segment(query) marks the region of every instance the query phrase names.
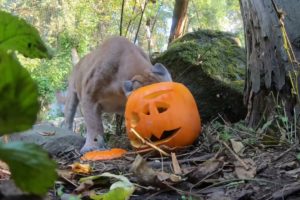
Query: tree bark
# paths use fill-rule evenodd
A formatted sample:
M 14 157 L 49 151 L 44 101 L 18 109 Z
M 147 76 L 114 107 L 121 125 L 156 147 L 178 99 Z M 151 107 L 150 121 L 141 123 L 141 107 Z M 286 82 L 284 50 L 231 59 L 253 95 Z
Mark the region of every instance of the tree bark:
M 123 22 L 124 14 L 125 0 L 122 0 L 121 14 L 120 21 L 120 27 L 119 28 L 120 32 L 120 36 L 122 36 L 122 32 Z
M 286 29 L 287 33 L 297 60 L 300 58 L 300 12 L 296 9 L 300 7 L 300 0 L 290 0 L 287 2 L 283 0 L 240 0 L 241 10 L 243 18 L 245 35 L 245 40 L 247 55 L 246 82 L 244 92 L 244 102 L 248 108 L 248 112 L 246 120 L 249 126 L 254 127 L 258 126 L 264 117 L 269 117 L 274 114 L 277 105 L 283 106 L 288 117 L 293 116 L 295 107 L 297 103 L 295 95 L 292 95 L 292 89 L 291 80 L 288 73 L 294 70 L 285 48 L 283 40 L 284 36 L 282 30 L 283 24 L 279 22 L 285 13 L 284 25 Z
M 136 44 L 136 40 L 137 41 L 140 28 L 140 26 L 141 26 L 144 14 L 146 8 L 148 3 L 148 0 L 146 0 L 143 7 L 141 9 L 141 15 L 138 26 L 134 40 L 134 44 Z
M 175 39 L 179 38 L 180 37 L 184 34 L 185 28 L 186 23 L 188 18 L 187 15 L 188 4 L 189 0 L 176 0 L 173 12 L 172 22 L 169 39 L 169 44 Z

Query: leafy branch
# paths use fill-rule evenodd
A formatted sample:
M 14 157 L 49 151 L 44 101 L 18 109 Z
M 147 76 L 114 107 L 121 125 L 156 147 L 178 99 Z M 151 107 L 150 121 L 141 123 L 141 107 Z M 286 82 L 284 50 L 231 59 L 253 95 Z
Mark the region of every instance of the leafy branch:
M 38 31 L 24 20 L 0 10 L 0 72 L 1 76 L 0 81 L 0 135 L 9 134 L 26 130 L 32 127 L 36 119 L 39 108 L 37 86 L 26 69 L 21 66 L 14 52 L 18 52 L 29 58 L 51 58 L 50 53 L 40 37 Z M 0 143 L 0 159 L 7 163 L 12 173 L 12 177 L 18 187 L 27 192 L 40 195 L 46 193 L 48 188 L 52 186 L 56 178 L 56 174 L 55 169 L 56 165 L 54 161 L 50 160 L 47 153 L 42 150 L 39 146 L 32 144 L 28 144 L 20 142 L 14 142 L 5 144 Z

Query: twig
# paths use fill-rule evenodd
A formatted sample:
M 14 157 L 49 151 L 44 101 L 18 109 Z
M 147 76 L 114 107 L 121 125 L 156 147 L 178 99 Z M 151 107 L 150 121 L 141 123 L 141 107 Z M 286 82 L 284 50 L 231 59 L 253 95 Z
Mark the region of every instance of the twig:
M 133 20 L 134 22 L 135 18 L 140 14 L 138 14 L 135 16 L 130 18 L 128 23 L 127 26 L 125 34 L 125 37 L 127 37 L 127 34 Z M 135 0 L 132 10 L 132 14 L 130 15 L 133 15 L 135 11 L 136 7 L 137 0 Z
M 276 161 L 285 155 L 299 145 L 297 144 L 294 145 L 285 151 L 283 152 L 278 156 L 273 159 L 272 162 L 275 162 Z
M 218 173 L 223 170 L 224 164 L 223 164 L 222 168 L 212 173 L 207 175 L 195 184 L 190 188 L 190 192 L 192 192 L 193 188 L 194 188 L 204 181 L 205 180 L 214 175 Z
M 174 173 L 177 175 L 181 175 L 182 173 L 182 171 L 178 161 L 175 153 L 171 153 L 172 160 L 173 170 L 174 168 Z
M 142 138 L 138 132 L 133 128 L 131 128 L 130 131 L 136 135 L 142 142 L 142 143 L 147 145 L 160 152 L 162 155 L 170 157 L 169 156 L 171 155 L 167 153 L 160 148 L 153 144 L 147 141 L 143 138 Z
M 206 154 L 202 156 L 194 158 L 190 158 L 181 160 L 178 160 L 179 164 L 190 162 L 198 162 L 205 161 L 211 158 L 216 154 L 212 153 L 210 154 Z M 155 162 L 156 161 L 152 161 L 147 163 L 150 165 L 152 166 L 150 167 L 157 167 L 161 166 L 161 163 Z M 164 165 L 168 165 L 173 164 L 169 161 L 165 161 L 164 164 Z
M 245 162 L 230 148 L 224 141 L 220 141 L 220 139 L 219 142 L 221 142 L 229 151 L 242 165 L 246 170 L 249 170 L 249 168 Z
M 196 193 L 191 193 L 191 192 L 178 189 L 173 186 L 172 186 L 166 182 L 164 180 L 163 184 L 167 186 L 169 188 L 173 190 L 182 195 L 182 194 L 195 197 L 202 198 L 203 196 Z
M 198 193 L 202 193 L 206 190 L 210 188 L 211 188 L 221 185 L 234 182 L 249 181 L 264 182 L 276 185 L 282 185 L 276 182 L 263 179 L 232 179 L 230 180 L 226 180 L 216 183 L 213 184 L 201 189 L 198 192 L 197 190 L 197 195 Z
M 171 191 L 171 189 L 169 188 L 165 189 L 164 189 L 157 191 L 159 192 L 154 193 L 147 197 L 146 198 L 145 200 L 149 200 L 150 198 L 150 200 L 154 198 L 152 197 L 154 197 L 165 192 Z
M 300 184 L 297 182 L 287 185 L 285 185 L 282 189 L 275 192 L 272 196 L 274 200 L 286 199 L 284 198 L 286 197 L 300 191 Z
M 78 186 L 78 185 L 63 175 L 60 176 L 60 177 L 72 185 L 77 188 Z

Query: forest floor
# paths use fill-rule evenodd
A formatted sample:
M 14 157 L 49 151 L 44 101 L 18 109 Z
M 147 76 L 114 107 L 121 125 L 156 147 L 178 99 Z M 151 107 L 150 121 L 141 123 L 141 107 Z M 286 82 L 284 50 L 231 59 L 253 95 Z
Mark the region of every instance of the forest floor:
M 129 199 L 136 200 L 140 199 L 163 200 L 176 199 L 180 200 L 191 199 L 220 200 L 259 200 L 280 199 L 293 200 L 300 199 L 300 177 L 299 145 L 294 145 L 287 142 L 276 142 L 272 136 L 253 134 L 253 132 L 235 125 L 216 123 L 204 126 L 198 141 L 191 146 L 173 151 L 173 156 L 162 156 L 154 151 L 138 155 L 132 149 L 120 159 L 101 161 L 80 161 L 80 155 L 77 148 L 82 145 L 83 140 L 77 139 L 69 144 L 68 139 L 63 139 L 65 145 L 74 146 L 74 148 L 69 148 L 65 146 L 53 147 L 57 140 L 47 147 L 53 157 L 59 164 L 58 174 L 59 178 L 54 187 L 49 193 L 46 199 L 89 199 L 90 194 L 104 193 L 109 190 L 110 183 L 94 180 L 92 181 L 79 183 L 81 178 L 99 175 L 105 172 L 126 177 L 134 186 L 134 192 Z M 93 170 L 89 173 L 76 173 L 69 166 L 77 162 L 89 165 Z M 119 140 L 128 140 L 124 134 Z M 73 138 L 67 135 L 62 137 Z M 61 135 L 58 140 L 62 141 Z

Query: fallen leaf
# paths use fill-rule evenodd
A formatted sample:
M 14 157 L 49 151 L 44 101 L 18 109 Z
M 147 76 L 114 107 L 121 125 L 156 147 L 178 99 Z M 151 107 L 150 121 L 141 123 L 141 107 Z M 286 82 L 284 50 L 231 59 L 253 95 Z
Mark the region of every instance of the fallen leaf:
M 166 181 L 170 181 L 174 183 L 178 183 L 178 182 L 182 181 L 182 180 L 181 176 L 174 174 L 168 173 L 161 171 L 156 171 L 152 169 L 152 168 L 148 166 L 146 161 L 139 155 L 138 155 L 132 165 L 130 171 L 133 172 L 135 177 L 137 177 L 139 183 L 141 183 L 145 185 L 150 185 L 157 186 L 162 185 L 162 182 Z
M 203 163 L 198 165 L 197 169 L 189 175 L 190 178 L 198 181 L 211 174 L 215 172 L 221 168 L 222 168 L 223 164 L 224 164 L 223 160 L 213 159 L 209 159 L 211 160 L 208 160 Z
M 256 167 L 257 169 L 255 162 L 251 159 L 243 159 L 244 163 L 248 166 L 248 170 L 246 169 L 245 168 L 239 161 L 235 161 L 234 164 L 235 168 L 235 172 L 238 178 L 243 179 L 251 178 L 255 177 L 256 173 Z
M 98 151 L 93 151 L 85 153 L 81 158 L 81 160 L 88 160 L 92 161 L 103 160 L 109 160 L 119 158 L 123 156 L 127 151 L 123 149 L 118 148 L 114 148 L 110 150 L 101 151 L 97 150 Z
M 164 172 L 156 172 L 156 175 L 159 181 L 160 180 L 161 182 L 166 181 L 170 181 L 174 183 L 177 183 L 183 180 L 182 179 L 181 177 L 177 175 Z
M 57 171 L 58 177 L 64 177 L 62 178 L 72 179 L 74 175 L 73 172 L 69 171 L 71 170 L 68 170 L 64 169 L 66 170 L 59 169 L 55 170 Z
M 134 185 L 124 176 L 120 175 L 116 175 L 109 173 L 104 173 L 98 176 L 101 177 L 105 177 L 117 179 L 118 181 L 114 183 L 110 186 L 110 191 L 104 194 L 93 194 L 89 197 L 92 199 L 97 200 L 128 200 L 133 193 L 135 189 Z
M 130 171 L 134 173 L 134 175 L 138 178 L 139 182 L 140 182 L 146 185 L 156 185 L 157 183 L 157 178 L 156 173 L 152 168 L 148 166 L 146 161 L 144 160 L 142 156 L 138 155 L 137 155 L 130 169 Z
M 245 148 L 242 142 L 236 141 L 234 139 L 230 139 L 231 144 L 234 151 L 236 153 L 240 155 L 242 154 Z
M 92 169 L 91 171 L 91 166 L 88 164 L 82 164 L 77 162 L 71 165 L 69 165 L 74 173 L 80 173 L 87 174 L 91 173 Z

